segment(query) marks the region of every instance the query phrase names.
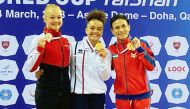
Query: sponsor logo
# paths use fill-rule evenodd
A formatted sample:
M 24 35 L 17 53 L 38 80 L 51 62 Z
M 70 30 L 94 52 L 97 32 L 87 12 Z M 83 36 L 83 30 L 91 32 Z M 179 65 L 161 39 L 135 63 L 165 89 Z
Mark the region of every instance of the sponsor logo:
M 154 55 L 159 55 L 160 51 L 162 46 L 160 41 L 158 37 L 154 36 L 143 36 L 139 38 L 142 39 L 146 41 L 147 41 L 148 45 L 149 45 L 151 50 L 153 51 Z M 153 44 L 153 42 L 154 42 L 154 43 Z
M 167 99 L 169 103 L 173 103 L 178 104 L 187 102 L 188 96 L 189 96 L 189 92 L 187 86 L 185 84 L 177 83 L 172 83 L 174 84 L 170 84 L 167 86 L 165 94 Z
M 153 71 L 147 71 L 147 73 L 149 80 L 152 80 L 159 79 L 162 69 L 160 65 L 159 61 L 155 61 L 156 66 L 155 67 Z
M 82 54 L 84 52 L 82 51 L 84 50 L 80 49 L 79 48 L 78 53 Z
M 183 94 L 182 90 L 179 88 L 175 88 L 172 90 L 172 94 L 173 98 L 181 98 Z
M 8 56 L 15 55 L 19 45 L 18 44 L 17 40 L 15 36 L 7 35 L 0 35 L 0 44 L 1 42 L 0 49 L 0 56 Z
M 154 44 L 152 43 L 154 42 L 148 42 L 148 44 L 152 50 Z
M 25 38 L 22 44 L 23 49 L 26 55 L 28 55 L 30 51 L 29 50 L 31 44 L 34 37 L 37 37 L 39 35 L 28 35 L 30 36 L 25 36 Z
M 168 37 L 165 44 L 165 48 L 168 55 L 173 56 L 177 56 L 175 57 L 182 56 L 186 55 L 189 47 L 189 45 L 187 41 L 186 37 L 178 36 L 170 36 L 172 37 Z
M 180 42 L 173 42 L 173 47 L 177 50 L 180 48 L 181 44 Z
M 32 97 L 36 96 L 35 95 L 35 90 L 31 89 L 29 91 L 29 95 Z
M 4 89 L 0 91 L 0 98 L 3 100 L 10 100 L 12 96 L 12 92 L 8 89 Z
M 26 85 L 23 91 L 22 95 L 24 100 L 26 104 L 35 105 L 35 101 L 34 96 L 35 98 L 35 92 L 36 84 L 29 84 L 31 85 Z
M 6 49 L 9 47 L 10 41 L 2 41 L 1 43 L 3 48 Z
M 188 65 L 187 65 L 186 61 L 180 60 L 176 60 L 178 59 L 174 60 L 171 60 L 167 62 L 165 69 L 166 74 L 169 80 L 170 79 L 177 80 L 186 79 L 189 71 Z
M 18 73 L 19 70 L 17 65 L 16 62 L 16 61 L 5 59 L 1 60 L 0 61 L 0 80 L 5 81 L 12 80 L 16 79 L 16 77 Z
M 158 84 L 156 84 L 150 83 L 151 93 L 151 104 L 158 103 L 160 100 L 162 93 L 160 88 Z M 155 94 L 154 92 L 155 90 Z
M 185 72 L 186 66 L 176 66 L 170 67 L 169 65 L 168 70 L 170 72 Z
M 0 87 L 0 105 L 5 106 L 11 105 L 15 104 L 18 98 L 18 92 L 15 85 L 3 84 L 1 84 Z
M 25 79 L 30 80 L 36 81 L 37 79 L 35 76 L 35 72 L 40 69 L 35 69 L 37 70 L 33 72 L 29 72 L 29 70 L 27 66 L 27 63 L 26 60 L 22 69 L 23 74 L 24 74 Z

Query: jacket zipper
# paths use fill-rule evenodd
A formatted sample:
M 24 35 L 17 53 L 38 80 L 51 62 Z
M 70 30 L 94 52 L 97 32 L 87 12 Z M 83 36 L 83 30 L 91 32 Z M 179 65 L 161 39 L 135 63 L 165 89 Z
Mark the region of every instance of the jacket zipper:
M 59 44 L 60 44 L 62 55 L 62 64 L 64 67 L 64 59 L 63 48 L 61 43 L 59 39 L 58 40 Z M 63 84 L 63 72 L 61 72 L 61 78 L 60 76 L 61 80 L 60 78 L 60 83 Z
M 127 79 L 126 64 L 126 58 L 125 54 L 126 52 L 123 53 L 124 57 L 124 69 L 126 81 L 126 90 L 128 95 L 128 89 L 127 82 L 128 84 Z M 122 44 L 122 45 L 125 50 L 124 44 Z

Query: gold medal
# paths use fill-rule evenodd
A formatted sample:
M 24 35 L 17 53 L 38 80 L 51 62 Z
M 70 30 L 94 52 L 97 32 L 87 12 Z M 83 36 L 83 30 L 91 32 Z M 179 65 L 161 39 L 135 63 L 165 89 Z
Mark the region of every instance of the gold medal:
M 100 57 L 105 58 L 107 54 L 104 49 L 103 44 L 100 42 L 98 42 L 95 46 L 95 50 L 98 52 Z
M 95 50 L 98 51 L 104 48 L 102 43 L 98 42 L 95 46 Z
M 135 49 L 134 45 L 130 42 L 127 44 L 127 49 L 130 50 L 134 51 Z
M 49 42 L 52 40 L 52 36 L 51 33 L 46 33 L 45 36 L 45 40 Z

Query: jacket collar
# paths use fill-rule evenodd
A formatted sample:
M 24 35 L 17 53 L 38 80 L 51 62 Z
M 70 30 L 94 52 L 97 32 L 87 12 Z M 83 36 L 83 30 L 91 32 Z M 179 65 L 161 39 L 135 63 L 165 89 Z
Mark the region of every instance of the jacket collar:
M 87 36 L 83 37 L 83 41 L 82 39 L 85 49 L 86 50 L 91 50 L 92 52 L 95 51 L 94 47 L 92 45 Z
M 122 46 L 127 47 L 127 44 L 130 42 L 131 38 L 129 35 L 123 42 L 122 42 L 118 40 L 117 41 L 118 46 Z

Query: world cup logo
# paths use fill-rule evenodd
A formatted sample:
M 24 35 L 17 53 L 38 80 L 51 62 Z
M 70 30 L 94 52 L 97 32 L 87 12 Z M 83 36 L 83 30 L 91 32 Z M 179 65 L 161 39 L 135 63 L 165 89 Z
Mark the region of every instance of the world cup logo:
M 177 50 L 180 48 L 181 44 L 180 42 L 173 42 L 173 47 Z

